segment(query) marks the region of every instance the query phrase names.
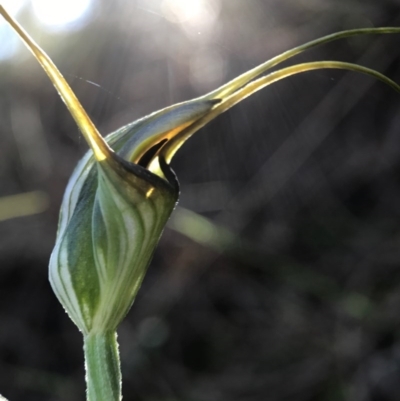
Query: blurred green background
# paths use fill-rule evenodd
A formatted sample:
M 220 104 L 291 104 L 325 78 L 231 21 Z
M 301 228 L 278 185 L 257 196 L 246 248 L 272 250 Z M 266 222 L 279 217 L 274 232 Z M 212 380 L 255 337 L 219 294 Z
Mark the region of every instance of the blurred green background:
M 400 96 L 369 77 L 332 70 L 312 72 L 287 79 L 253 96 L 197 133 L 182 149 L 172 163 L 181 183 L 181 202 L 165 232 L 135 304 L 119 330 L 125 401 L 398 401 L 400 391 Z M 123 1 L 87 0 L 75 1 L 16 0 L 3 2 L 52 58 L 71 85 L 103 135 L 157 109 L 203 94 L 263 61 L 298 44 L 343 29 L 378 26 L 400 26 L 400 3 L 396 0 L 140 0 Z M 84 401 L 84 374 L 81 336 L 52 293 L 47 280 L 47 264 L 55 238 L 59 208 L 68 177 L 88 146 L 39 65 L 1 21 L 0 26 L 0 354 L 0 393 L 12 401 Z M 400 35 L 363 37 L 339 41 L 298 56 L 294 61 L 333 59 L 354 62 L 375 68 L 400 83 Z

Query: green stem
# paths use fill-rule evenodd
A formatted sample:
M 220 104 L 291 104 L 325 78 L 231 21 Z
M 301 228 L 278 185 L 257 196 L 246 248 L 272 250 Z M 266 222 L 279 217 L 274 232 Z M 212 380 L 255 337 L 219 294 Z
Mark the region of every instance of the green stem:
M 84 347 L 87 389 L 87 401 L 119 401 L 122 399 L 121 390 L 121 378 L 119 354 L 117 340 L 117 336 L 115 332 L 89 334 L 84 336 Z

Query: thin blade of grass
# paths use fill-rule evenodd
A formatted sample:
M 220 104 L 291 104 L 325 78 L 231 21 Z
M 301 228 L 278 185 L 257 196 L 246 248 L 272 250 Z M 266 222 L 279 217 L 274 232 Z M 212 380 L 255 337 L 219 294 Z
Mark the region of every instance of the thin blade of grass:
M 7 196 L 0 198 L 0 222 L 10 219 L 18 217 L 23 217 L 41 213 L 47 210 L 49 202 L 48 195 L 41 191 L 31 191 L 33 192 L 24 193 L 15 195 Z

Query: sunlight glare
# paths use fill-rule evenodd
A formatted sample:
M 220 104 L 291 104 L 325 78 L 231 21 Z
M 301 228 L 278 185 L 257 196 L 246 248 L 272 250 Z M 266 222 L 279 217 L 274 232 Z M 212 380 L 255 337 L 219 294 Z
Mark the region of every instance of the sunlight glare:
M 15 16 L 22 8 L 25 5 L 26 1 L 27 0 L 2 0 L 1 3 L 1 5 L 11 14 L 9 15 Z
M 162 6 L 163 12 L 166 18 L 175 23 L 178 23 L 184 26 L 188 25 L 194 27 L 198 28 L 209 25 L 213 25 L 217 18 L 219 13 L 220 3 L 216 0 L 210 1 L 212 0 L 164 0 Z
M 190 70 L 192 86 L 197 89 L 200 93 L 214 88 L 222 83 L 226 73 L 226 60 L 218 50 L 206 48 L 198 51 L 195 54 L 190 60 Z
M 88 0 L 31 0 L 34 12 L 36 16 L 40 21 L 42 23 L 52 30 L 61 30 L 75 28 L 82 26 L 88 16 L 92 1 Z
M 15 34 L 6 21 L 2 17 L 0 20 L 0 35 L 1 39 L 0 46 L 0 60 L 5 60 L 13 57 L 16 53 L 21 44 L 19 38 Z M 25 0 L 2 0 L 1 3 L 4 7 L 12 16 L 16 16 L 21 9 L 22 9 L 26 2 Z

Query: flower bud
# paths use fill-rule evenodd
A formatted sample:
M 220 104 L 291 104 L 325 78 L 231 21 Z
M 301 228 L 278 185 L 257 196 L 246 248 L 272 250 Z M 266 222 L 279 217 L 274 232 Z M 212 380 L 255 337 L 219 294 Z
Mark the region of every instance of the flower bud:
M 108 137 L 108 143 L 118 151 L 100 162 L 93 157 L 93 152 L 89 151 L 78 165 L 70 180 L 62 203 L 56 243 L 50 261 L 49 277 L 53 290 L 71 318 L 84 334 L 115 330 L 131 306 L 164 227 L 178 199 L 178 184 L 173 172 L 161 156 L 157 159 L 161 177 L 146 168 L 146 160 L 150 160 L 156 150 L 161 137 L 171 130 L 171 120 L 175 126 L 183 125 L 208 111 L 215 102 L 205 101 L 194 105 L 182 105 L 146 118 L 119 130 Z M 139 164 L 134 164 L 122 158 L 120 154 L 139 159 Z M 144 141 L 149 144 L 147 152 L 141 152 Z
M 283 53 L 250 70 L 202 97 L 167 108 L 120 129 L 104 141 L 66 81 L 50 59 L 0 4 L 0 12 L 29 48 L 48 75 L 80 128 L 91 149 L 78 165 L 69 182 L 62 205 L 56 244 L 50 260 L 50 281 L 54 291 L 72 319 L 85 335 L 114 331 L 132 304 L 161 233 L 176 203 L 179 193 L 177 179 L 168 165 L 175 153 L 190 136 L 217 116 L 266 86 L 290 76 L 313 70 L 329 68 L 350 70 L 369 75 L 379 79 L 400 93 L 400 86 L 379 72 L 356 64 L 333 61 L 318 61 L 298 64 L 268 72 L 272 68 L 306 50 L 331 41 L 360 34 L 381 33 L 400 33 L 400 28 L 367 28 L 340 32 L 317 39 Z

